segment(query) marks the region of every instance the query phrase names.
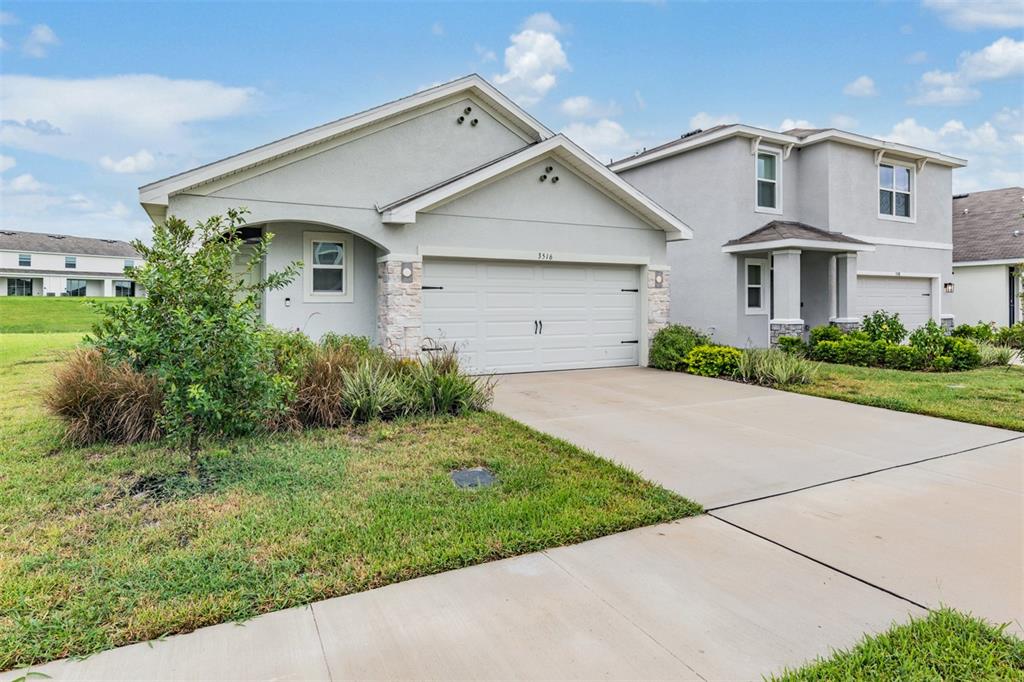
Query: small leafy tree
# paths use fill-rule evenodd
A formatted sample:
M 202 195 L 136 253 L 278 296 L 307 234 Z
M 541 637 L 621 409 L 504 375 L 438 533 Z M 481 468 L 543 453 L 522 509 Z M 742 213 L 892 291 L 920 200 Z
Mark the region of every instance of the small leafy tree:
M 893 344 L 900 344 L 907 336 L 908 331 L 901 321 L 898 313 L 889 313 L 883 310 L 877 310 L 869 315 L 864 316 L 861 328 L 868 336 L 870 341 L 883 341 Z
M 196 473 L 202 437 L 244 435 L 258 430 L 284 411 L 295 383 L 276 369 L 271 345 L 265 342 L 258 307 L 262 292 L 283 287 L 294 278 L 301 263 L 295 263 L 253 285 L 232 272 L 232 265 L 243 243 L 240 230 L 244 222 L 242 208 L 191 226 L 174 216 L 154 228 L 152 247 L 135 240 L 132 244 L 146 262 L 128 273 L 146 290 L 146 298 L 130 299 L 125 306 L 104 307 L 92 341 L 114 361 L 127 363 L 138 370 L 155 375 L 162 382 L 164 398 L 159 423 L 169 438 L 188 448 L 191 472 Z M 258 268 L 274 235 L 266 233 L 255 245 L 247 269 Z

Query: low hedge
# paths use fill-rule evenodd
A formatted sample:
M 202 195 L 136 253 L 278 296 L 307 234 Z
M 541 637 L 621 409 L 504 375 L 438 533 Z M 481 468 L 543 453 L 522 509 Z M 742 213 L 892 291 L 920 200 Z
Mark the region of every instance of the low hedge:
M 692 349 L 701 345 L 707 345 L 711 343 L 710 336 L 685 325 L 672 324 L 665 327 L 656 332 L 652 339 L 649 360 L 649 365 L 655 368 L 672 371 L 684 371 L 686 367 L 686 358 Z
M 737 349 L 727 346 L 705 345 L 695 346 L 687 355 L 685 359 L 686 371 L 693 374 L 709 377 L 714 377 L 726 375 L 731 376 L 737 371 L 742 352 Z

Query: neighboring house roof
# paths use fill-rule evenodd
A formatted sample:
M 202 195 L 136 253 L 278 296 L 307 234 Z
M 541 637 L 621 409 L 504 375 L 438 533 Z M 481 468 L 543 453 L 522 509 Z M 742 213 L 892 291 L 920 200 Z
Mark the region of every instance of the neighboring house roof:
M 51 253 L 73 255 L 90 255 L 132 258 L 141 257 L 129 243 L 120 240 L 91 238 L 68 235 L 19 231 L 0 230 L 0 251 L 17 251 L 25 253 Z
M 807 248 L 831 251 L 874 251 L 874 246 L 867 242 L 836 232 L 832 232 L 811 226 L 800 222 L 775 220 L 741 237 L 726 242 L 723 246 L 723 252 L 736 253 L 783 248 Z
M 608 167 L 617 172 L 642 165 L 734 137 L 741 137 L 780 145 L 800 148 L 823 142 L 834 141 L 883 153 L 889 153 L 921 163 L 931 162 L 950 167 L 962 167 L 968 165 L 966 160 L 932 151 L 834 129 L 821 129 L 799 128 L 783 132 L 778 132 L 741 124 L 730 124 L 688 133 L 677 139 L 611 163 Z
M 953 196 L 953 263 L 988 261 L 1024 261 L 1024 187 L 1010 187 Z
M 445 98 L 463 94 L 472 94 L 487 105 L 492 107 L 522 135 L 523 139 L 536 142 L 551 137 L 554 133 L 543 125 L 477 74 L 470 75 L 414 94 L 254 148 L 226 158 L 150 183 L 139 188 L 140 201 L 153 216 L 152 207 L 166 206 L 171 195 L 224 176 L 229 175 L 297 151 L 355 131 L 378 122 Z
M 550 155 L 556 157 L 612 198 L 629 209 L 647 222 L 665 231 L 669 241 L 693 238 L 692 230 L 683 222 L 606 167 L 564 135 L 559 134 L 540 142 L 533 144 L 379 208 L 384 223 L 405 224 L 415 223 L 417 212 L 430 210 L 449 202 L 501 177 L 517 172 L 536 159 Z
M 108 278 L 127 279 L 123 273 L 113 272 L 80 271 L 71 269 L 67 270 L 42 270 L 27 268 L 8 268 L 10 269 L 0 270 L 0 277 L 6 277 L 13 278 L 17 277 L 26 278 L 45 276 L 66 276 L 71 279 L 81 279 Z

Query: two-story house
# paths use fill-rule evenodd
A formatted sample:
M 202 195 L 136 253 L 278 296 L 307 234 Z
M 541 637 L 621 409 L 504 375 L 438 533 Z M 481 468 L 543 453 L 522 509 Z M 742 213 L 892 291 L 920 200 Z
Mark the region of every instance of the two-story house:
M 0 230 L 0 296 L 87 296 L 94 297 L 135 296 L 141 293 L 133 282 L 125 273 L 125 268 L 141 264 L 140 256 L 130 244 L 121 240 L 89 238 L 67 235 Z
M 952 325 L 952 220 L 951 215 L 952 169 L 966 165 L 966 161 L 943 154 L 832 129 L 799 129 L 777 132 L 736 124 L 695 131 L 668 143 L 612 163 L 610 168 L 691 226 L 695 237 L 683 244 L 669 246 L 668 257 L 672 280 L 671 320 L 711 331 L 718 342 L 741 346 L 769 346 L 781 335 L 801 335 L 813 326 L 831 323 L 847 328 L 858 325 L 864 315 L 880 309 L 898 313 L 910 328 L 932 319 Z

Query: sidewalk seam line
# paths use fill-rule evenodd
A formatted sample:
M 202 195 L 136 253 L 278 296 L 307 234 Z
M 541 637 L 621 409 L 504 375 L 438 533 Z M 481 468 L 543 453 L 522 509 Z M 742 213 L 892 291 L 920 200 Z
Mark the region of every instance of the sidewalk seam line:
M 328 674 L 328 678 L 329 682 L 333 682 L 334 680 L 329 661 L 327 657 L 325 648 L 315 611 L 315 602 L 309 605 L 310 614 L 313 620 L 315 629 L 317 636 L 326 670 Z
M 709 508 L 704 511 L 708 513 L 746 504 L 762 501 L 836 483 L 868 476 L 900 468 L 911 466 L 1004 444 L 1024 439 L 1024 435 L 1022 435 L 949 453 L 933 456 L 909 462 L 892 465 L 878 469 L 812 484 L 790 490 L 780 492 Z
M 893 591 L 852 574 L 826 562 L 818 559 L 754 531 L 715 515 L 708 512 L 710 517 L 760 539 L 770 543 L 835 572 L 882 592 L 911 604 L 926 611 L 931 612 L 931 608 Z
M 663 643 L 635 621 L 617 608 L 586 583 L 574 574 L 549 554 L 549 550 L 541 550 L 543 555 L 575 582 L 581 586 L 614 612 L 684 666 L 705 682 L 709 682 L 707 678 L 702 675 Z

